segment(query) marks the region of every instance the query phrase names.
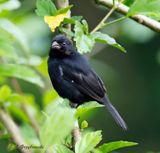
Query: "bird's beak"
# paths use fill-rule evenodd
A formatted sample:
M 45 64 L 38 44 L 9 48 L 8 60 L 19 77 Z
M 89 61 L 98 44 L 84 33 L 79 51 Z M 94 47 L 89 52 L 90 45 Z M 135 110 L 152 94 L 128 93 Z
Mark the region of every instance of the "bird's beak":
M 52 43 L 52 48 L 59 49 L 62 47 L 55 41 Z

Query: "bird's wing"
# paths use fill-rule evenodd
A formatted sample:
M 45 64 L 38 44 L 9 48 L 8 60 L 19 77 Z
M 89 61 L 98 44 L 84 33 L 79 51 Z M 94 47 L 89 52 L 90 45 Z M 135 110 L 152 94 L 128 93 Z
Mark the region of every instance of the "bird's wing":
M 102 81 L 101 80 L 93 70 L 91 70 L 91 69 L 84 73 L 85 72 L 69 68 L 63 68 L 63 74 L 64 79 L 68 80 L 69 81 L 75 85 L 80 91 L 81 92 L 86 95 L 98 101 L 102 101 L 100 100 L 104 97 L 105 93 L 106 90 Z

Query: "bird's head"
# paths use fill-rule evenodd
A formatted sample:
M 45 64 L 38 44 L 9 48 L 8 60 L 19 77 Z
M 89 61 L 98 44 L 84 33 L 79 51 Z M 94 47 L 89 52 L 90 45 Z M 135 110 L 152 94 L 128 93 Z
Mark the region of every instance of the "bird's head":
M 71 42 L 66 36 L 62 35 L 58 35 L 54 37 L 52 42 L 51 47 L 49 54 L 49 56 L 67 56 L 71 55 L 74 51 L 74 48 Z

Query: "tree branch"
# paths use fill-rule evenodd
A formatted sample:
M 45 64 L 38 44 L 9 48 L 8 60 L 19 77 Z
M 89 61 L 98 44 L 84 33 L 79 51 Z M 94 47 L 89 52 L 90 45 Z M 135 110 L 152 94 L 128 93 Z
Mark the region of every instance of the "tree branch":
M 157 32 L 160 32 L 160 22 L 159 22 L 148 17 L 143 15 L 136 15 L 129 17 L 131 18 L 137 22 Z M 129 7 L 121 3 L 116 9 L 116 11 L 117 11 L 122 14 L 125 15 L 128 13 L 129 9 Z M 100 4 L 110 8 L 114 7 L 113 6 L 113 0 L 95 0 L 97 4 Z
M 1 108 L 0 109 L 0 119 L 5 126 L 9 133 L 10 133 L 13 140 L 17 145 L 17 149 L 18 149 L 23 153 L 32 153 L 28 150 L 26 150 L 20 147 L 21 145 L 25 145 L 25 143 L 22 137 L 21 136 L 20 132 L 18 127 L 9 115 Z
M 73 145 L 74 147 L 76 143 L 81 137 L 81 131 L 79 127 L 78 121 L 76 119 L 75 123 L 74 128 L 72 131 L 73 140 L 72 143 L 73 141 Z

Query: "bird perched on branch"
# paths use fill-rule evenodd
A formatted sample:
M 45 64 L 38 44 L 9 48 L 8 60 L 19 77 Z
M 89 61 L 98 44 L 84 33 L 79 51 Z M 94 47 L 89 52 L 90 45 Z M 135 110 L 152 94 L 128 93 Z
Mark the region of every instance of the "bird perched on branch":
M 127 128 L 126 124 L 118 112 L 115 108 L 111 103 L 106 93 L 106 90 L 104 85 L 102 81 L 98 75 L 96 73 L 90 66 L 86 58 L 82 55 L 78 53 L 70 41 L 63 35 L 58 35 L 53 39 L 52 44 L 49 53 L 48 66 L 48 70 L 50 78 L 54 88 L 58 93 L 61 97 L 69 99 L 72 103 L 77 104 L 77 106 L 83 103 L 91 101 L 96 101 L 101 104 L 104 104 L 107 108 L 118 125 L 120 125 L 125 131 Z

